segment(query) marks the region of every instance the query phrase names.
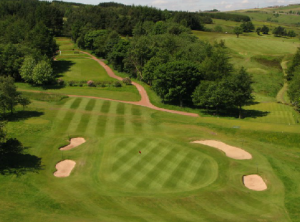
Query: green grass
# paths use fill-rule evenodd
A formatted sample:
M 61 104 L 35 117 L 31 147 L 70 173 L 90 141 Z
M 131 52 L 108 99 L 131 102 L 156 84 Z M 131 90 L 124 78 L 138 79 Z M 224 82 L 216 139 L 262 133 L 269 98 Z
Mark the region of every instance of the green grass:
M 61 76 L 61 80 L 62 79 L 66 81 L 86 81 L 90 80 L 97 81 L 117 81 L 113 78 L 109 77 L 104 68 L 95 61 L 89 58 L 89 56 L 85 54 L 66 55 L 62 54 L 62 56 L 57 56 L 57 61 L 54 62 L 54 68 L 59 76 Z
M 140 101 L 140 96 L 138 90 L 134 86 L 122 84 L 122 87 L 115 87 L 111 86 L 101 87 L 87 87 L 86 82 L 90 80 L 97 82 L 112 83 L 118 80 L 108 76 L 108 75 L 103 67 L 95 61 L 91 59 L 88 55 L 80 53 L 81 54 L 74 54 L 74 51 L 67 47 L 73 42 L 68 38 L 60 37 L 55 39 L 59 45 L 61 51 L 61 55 L 57 55 L 57 59 L 54 63 L 54 71 L 57 77 L 64 80 L 66 86 L 62 87 L 54 86 L 50 86 L 42 87 L 34 86 L 24 83 L 17 83 L 18 88 L 21 90 L 32 90 L 45 92 L 53 94 L 68 95 L 76 95 L 87 96 L 100 97 L 118 100 L 131 101 Z M 85 83 L 83 87 L 75 86 L 74 87 L 68 86 L 68 81 L 79 82 L 83 82 Z
M 299 40 L 293 39 L 286 39 L 273 37 L 272 35 L 257 36 L 257 33 L 244 34 L 237 38 L 236 35 L 230 34 L 208 32 L 192 31 L 199 39 L 212 42 L 216 41 L 225 40 L 225 44 L 229 49 L 231 58 L 230 60 L 236 69 L 239 69 L 242 65 L 251 75 L 252 73 L 254 83 L 253 86 L 254 92 L 258 94 L 275 98 L 277 94 L 283 86 L 284 82 L 284 75 L 282 70 L 280 67 L 281 60 L 285 57 L 295 53 L 299 44 Z M 223 21 L 225 25 L 227 22 Z M 232 22 L 228 22 L 230 25 Z
M 85 98 L 66 98 L 61 94 L 95 95 L 110 98 L 128 99 L 137 98 L 133 86 L 106 88 L 71 87 L 44 90 L 43 88 L 18 83 L 18 88 L 30 90 L 40 90 L 52 94 L 37 94 L 25 91 L 26 96 L 32 99 L 32 104 L 22 112 L 22 107 L 17 107 L 15 118 L 10 117 L 7 127 L 8 136 L 17 138 L 25 145 L 27 153 L 41 158 L 43 169 L 18 176 L 13 174 L 0 176 L 0 221 L 100 221 L 157 222 L 178 221 L 186 222 L 203 221 L 299 221 L 300 187 L 298 180 L 300 176 L 299 159 L 300 127 L 296 120 L 300 117 L 291 107 L 276 102 L 275 96 L 271 96 L 256 88 L 255 99 L 260 103 L 246 107 L 247 118 L 241 120 L 230 117 L 225 118 L 208 116 L 196 118 L 157 111 L 139 106 L 108 101 Z M 232 60 L 237 65 L 245 65 L 259 81 L 269 85 L 280 82 L 274 77 L 279 74 L 277 61 L 286 51 L 285 46 L 292 47 L 284 44 L 274 54 L 271 48 L 279 42 L 268 45 L 273 53 L 267 54 L 268 47 L 252 41 L 259 50 L 250 49 L 247 55 L 239 54 L 239 50 L 248 52 L 247 47 L 239 42 L 234 47 L 234 37 L 226 35 L 232 47 Z M 252 154 L 253 160 L 236 160 L 228 158 L 219 150 L 199 144 L 190 144 L 191 141 L 206 139 L 218 140 L 234 146 L 240 147 Z M 260 192 L 248 190 L 243 184 L 242 179 L 243 175 L 258 173 L 267 182 L 268 190 Z M 68 178 L 57 178 L 53 176 L 56 163 L 65 159 L 76 160 L 76 166 Z M 69 137 L 80 137 L 86 138 L 86 143 L 69 151 L 60 151 L 59 147 L 67 144 Z M 175 108 L 174 106 L 163 104 L 150 87 L 145 87 L 153 104 L 167 108 Z M 222 39 L 223 34 L 195 32 L 200 37 L 211 35 L 211 39 Z M 67 53 L 68 61 L 89 60 L 79 56 L 75 59 Z M 175 107 L 176 109 L 200 113 L 200 110 Z M 60 45 L 69 40 L 65 38 L 58 38 Z M 263 80 L 259 73 L 271 77 Z M 127 74 L 116 73 L 123 77 Z M 251 40 L 251 36 L 242 36 Z
M 19 177 L 12 175 L 0 176 L 1 190 L 1 207 L 0 216 L 3 221 L 21 221 L 25 219 L 32 221 L 63 221 L 73 219 L 77 221 L 245 221 L 289 221 L 289 215 L 295 220 L 298 211 L 295 207 L 299 196 L 298 185 L 294 179 L 300 174 L 292 169 L 298 165 L 296 148 L 299 141 L 298 126 L 294 125 L 294 133 L 286 133 L 285 128 L 290 126 L 279 124 L 264 124 L 264 128 L 258 126 L 256 122 L 208 118 L 195 118 L 160 112 L 137 106 L 107 101 L 79 98 L 69 98 L 57 103 L 34 100 L 27 110 L 39 110 L 42 115 L 8 123 L 8 134 L 18 138 L 29 148 L 27 152 L 41 157 L 44 169 L 37 173 L 28 173 Z M 235 160 L 228 158 L 218 150 L 198 144 L 192 144 L 188 142 L 200 139 L 217 139 L 232 145 L 241 147 L 253 155 L 253 160 Z M 260 174 L 267 182 L 269 190 L 262 192 L 250 191 L 243 186 L 241 179 L 243 175 L 257 172 L 257 165 Z M 69 178 L 54 178 L 55 163 L 63 159 L 76 160 L 76 165 Z M 63 152 L 57 149 L 65 144 L 69 137 L 83 136 L 88 142 L 72 150 Z M 288 140 L 289 149 L 285 148 L 284 142 L 278 143 L 283 129 Z M 241 125 L 240 129 L 233 129 L 229 125 Z M 268 132 L 268 127 L 272 128 L 273 132 Z
M 91 87 L 85 86 L 81 87 L 77 86 L 72 87 L 68 86 L 61 88 L 56 88 L 52 89 L 50 88 L 46 89 L 42 87 L 31 86 L 31 85 L 24 83 L 18 83 L 16 84 L 19 90 L 31 90 L 54 94 L 60 94 L 61 96 L 66 95 L 74 95 L 89 96 L 106 98 L 118 100 L 129 101 L 138 101 L 140 100 L 140 96 L 137 90 L 134 86 L 130 85 L 124 85 L 121 87 L 112 87 L 114 86 L 106 87 Z

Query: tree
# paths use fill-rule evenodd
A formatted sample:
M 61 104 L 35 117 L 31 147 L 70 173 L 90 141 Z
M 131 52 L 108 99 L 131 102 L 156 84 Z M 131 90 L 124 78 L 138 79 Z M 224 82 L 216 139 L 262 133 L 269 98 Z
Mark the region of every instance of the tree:
M 37 49 L 42 53 L 40 54 L 45 55 L 49 58 L 52 58 L 54 54 L 58 49 L 58 47 L 55 40 L 53 39 L 53 35 L 50 31 L 44 24 L 40 22 L 29 32 L 27 39 L 28 42 L 30 42 L 30 46 Z
M 169 62 L 165 64 L 160 65 L 155 71 L 154 75 L 158 78 L 153 82 L 153 90 L 165 101 L 178 103 L 182 107 L 186 101 L 186 103 L 191 103 L 191 96 L 196 87 L 202 78 L 200 73 L 196 64 L 188 61 L 175 61 L 173 62 Z
M 236 26 L 233 31 L 237 36 L 238 39 L 239 37 L 239 35 L 243 33 L 243 29 L 240 27 Z
M 121 72 L 124 71 L 124 62 L 123 62 L 126 56 L 126 54 L 129 48 L 129 42 L 121 39 L 112 49 L 112 50 L 108 55 L 108 61 L 113 64 L 114 69 L 115 69 Z
M 300 67 L 300 46 L 297 50 L 297 51 L 293 58 L 292 63 L 288 68 L 287 73 L 287 80 L 289 81 L 293 79 L 294 73 L 296 69 Z
M 288 95 L 293 105 L 294 105 L 299 108 L 300 108 L 300 67 L 297 67 L 294 72 L 295 74 L 293 78 L 289 83 L 288 88 Z
M 263 32 L 263 34 L 268 34 L 269 30 L 269 28 L 265 25 L 261 28 L 261 32 Z
M 32 56 L 27 56 L 29 57 L 25 57 L 24 61 L 21 68 L 20 69 L 20 74 L 22 78 L 25 82 L 32 83 L 33 81 L 33 71 L 36 65 L 36 61 L 35 60 Z
M 133 74 L 140 78 L 141 79 L 143 79 L 143 68 L 149 59 L 153 56 L 153 52 L 150 47 L 152 42 L 152 39 L 147 36 L 142 36 L 139 38 L 133 38 L 130 42 L 130 46 L 128 49 L 125 61 L 125 67 L 133 67 Z
M 29 105 L 30 103 L 31 105 L 31 102 L 28 98 L 24 97 L 21 95 L 19 95 L 18 99 L 18 103 L 23 106 L 23 111 L 25 108 L 25 107 Z
M 5 122 L 0 122 L 0 143 L 4 142 L 6 137 L 5 126 Z
M 18 79 L 20 78 L 19 74 L 19 70 L 23 61 L 23 56 L 17 48 L 17 47 L 11 44 L 7 44 L 3 49 L 2 54 L 0 51 L 0 75 L 5 76 L 10 76 L 16 78 L 14 79 Z
M 232 75 L 228 80 L 229 87 L 230 87 L 232 103 L 233 105 L 238 107 L 239 111 L 239 117 L 241 120 L 242 116 L 242 106 L 249 104 L 254 101 L 253 100 L 251 83 L 252 85 L 252 78 L 246 71 L 243 67 L 242 67 L 237 74 Z
M 53 70 L 51 66 L 48 62 L 42 60 L 35 66 L 33 70 L 32 79 L 34 83 L 39 85 L 43 85 L 52 81 L 56 78 L 55 77 L 53 73 Z
M 84 37 L 84 41 L 85 45 L 84 48 L 88 49 L 93 50 L 95 46 L 95 43 L 96 39 L 100 37 L 102 40 L 104 37 L 104 41 L 102 42 L 103 46 L 105 42 L 107 37 L 107 31 L 105 30 L 93 30 L 95 31 L 90 31 L 86 33 Z
M 286 34 L 290 37 L 296 37 L 296 34 L 294 30 L 291 30 Z
M 229 76 L 233 69 L 232 65 L 229 61 L 230 57 L 229 57 L 227 49 L 223 47 L 221 47 L 222 44 L 212 49 L 210 53 L 210 56 L 207 56 L 203 62 L 199 65 L 199 69 L 201 73 L 202 73 L 206 80 L 216 81 L 226 77 Z
M 240 26 L 243 30 L 243 32 L 250 32 L 254 30 L 255 30 L 255 28 L 252 22 L 250 21 L 246 21 L 248 22 L 243 22 Z
M 261 29 L 259 26 L 256 30 L 258 36 L 259 34 L 260 36 Z
M 14 79 L 13 78 L 9 76 L 10 77 L 0 77 L 0 107 L 3 113 L 5 114 L 6 112 L 6 110 L 10 110 L 11 114 L 12 112 L 13 114 L 14 108 L 18 103 L 18 99 L 21 93 L 17 92 L 17 88 L 14 83 Z
M 287 33 L 286 32 L 285 28 L 284 28 L 280 26 L 274 28 L 273 33 L 276 37 L 283 36 Z

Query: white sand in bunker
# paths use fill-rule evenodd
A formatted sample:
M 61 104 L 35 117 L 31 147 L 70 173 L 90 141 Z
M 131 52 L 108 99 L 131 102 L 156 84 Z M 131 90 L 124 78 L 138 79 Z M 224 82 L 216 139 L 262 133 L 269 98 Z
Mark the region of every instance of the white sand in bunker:
M 62 161 L 56 164 L 56 168 L 57 170 L 58 171 L 54 172 L 54 176 L 59 177 L 68 177 L 75 166 L 76 164 L 76 162 L 72 160 L 66 160 Z
M 257 191 L 262 191 L 267 189 L 267 186 L 263 179 L 258 175 L 252 174 L 254 175 L 248 175 L 243 177 L 243 182 L 245 186 L 249 189 Z
M 70 140 L 70 144 L 64 147 L 60 148 L 60 150 L 69 150 L 74 148 L 86 142 L 87 141 L 83 138 L 79 137 L 77 138 L 73 138 Z
M 213 147 L 225 152 L 226 156 L 230 157 L 230 158 L 242 160 L 245 159 L 252 159 L 252 155 L 244 150 L 240 148 L 231 146 L 219 141 L 209 140 L 205 140 L 201 141 L 195 141 L 191 143 L 196 143 L 205 145 Z

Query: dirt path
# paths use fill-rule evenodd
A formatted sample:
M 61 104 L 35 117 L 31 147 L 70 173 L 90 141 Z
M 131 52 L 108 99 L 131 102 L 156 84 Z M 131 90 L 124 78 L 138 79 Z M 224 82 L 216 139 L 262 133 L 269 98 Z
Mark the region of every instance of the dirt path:
M 147 93 L 143 86 L 135 82 L 131 82 L 138 90 L 141 97 L 141 100 L 137 102 L 133 102 L 127 101 L 117 100 L 100 97 L 89 96 L 75 95 L 68 95 L 66 96 L 73 97 L 85 98 L 98 99 L 112 101 L 142 106 L 150 108 L 155 110 L 172 113 L 182 115 L 194 117 L 199 117 L 199 115 L 194 113 L 190 113 L 181 111 L 171 110 L 157 107 L 153 105 L 150 101 Z M 79 52 L 90 56 L 90 58 L 94 60 L 100 64 L 106 71 L 109 76 L 116 79 L 120 81 L 122 81 L 123 78 L 116 75 L 115 74 L 110 67 L 105 64 L 104 62 L 87 52 L 81 51 Z M 44 92 L 33 90 L 21 90 L 19 91 L 24 91 L 38 93 L 42 93 Z
M 288 88 L 288 85 L 286 79 L 284 79 L 284 84 L 280 91 L 278 93 L 276 97 L 276 99 L 277 101 L 282 103 L 285 104 L 289 104 L 289 102 L 285 100 L 284 96 Z M 286 72 L 287 66 L 287 62 L 289 61 L 284 61 L 284 59 L 281 63 L 281 66 L 283 71 L 284 77 L 287 75 Z
M 131 104 L 138 105 L 150 108 L 155 110 L 167 112 L 177 114 L 188 116 L 197 117 L 199 117 L 199 115 L 194 113 L 182 112 L 183 111 L 170 110 L 154 106 L 150 101 L 147 93 L 143 86 L 135 82 L 131 82 L 138 90 L 141 97 L 141 100 L 137 102 L 132 102 L 116 100 L 109 99 L 97 97 L 81 96 L 73 95 L 69 95 L 67 96 L 74 97 L 81 97 L 98 99 L 102 99 L 114 101 Z M 123 78 L 116 75 L 115 74 L 110 67 L 105 64 L 104 62 L 87 52 L 81 51 L 80 52 L 88 55 L 94 60 L 100 64 L 106 71 L 109 76 L 118 80 L 122 81 Z

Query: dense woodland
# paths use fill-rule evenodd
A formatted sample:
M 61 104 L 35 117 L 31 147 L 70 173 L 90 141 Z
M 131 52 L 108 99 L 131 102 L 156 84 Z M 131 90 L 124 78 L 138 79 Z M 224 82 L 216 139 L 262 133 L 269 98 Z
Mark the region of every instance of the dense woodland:
M 217 109 L 221 108 L 236 107 L 241 111 L 241 107 L 252 102 L 251 91 L 251 78 L 244 69 L 237 70 L 230 64 L 228 52 L 224 42 L 217 42 L 213 45 L 201 41 L 191 33 L 191 30 L 205 30 L 205 24 L 212 23 L 212 18 L 216 18 L 243 22 L 237 31 L 241 32 L 250 32 L 256 30 L 248 16 L 219 13 L 195 13 L 161 10 L 152 7 L 140 6 L 128 6 L 116 3 L 101 3 L 96 6 L 55 1 L 51 3 L 34 0 L 0 0 L 0 76 L 12 76 L 17 81 L 23 81 L 37 85 L 55 84 L 56 78 L 54 74 L 52 58 L 58 49 L 54 36 L 70 36 L 75 43 L 81 48 L 90 50 L 99 57 L 106 58 L 116 70 L 129 73 L 130 77 L 137 78 L 152 86 L 153 90 L 160 96 L 163 102 L 184 106 L 197 106 Z M 262 27 L 258 32 L 268 33 L 267 27 Z

